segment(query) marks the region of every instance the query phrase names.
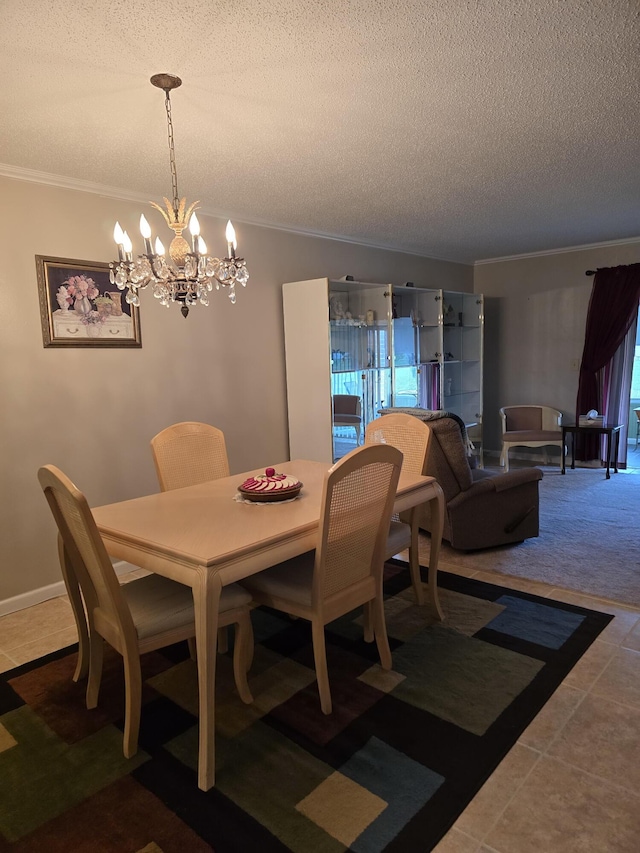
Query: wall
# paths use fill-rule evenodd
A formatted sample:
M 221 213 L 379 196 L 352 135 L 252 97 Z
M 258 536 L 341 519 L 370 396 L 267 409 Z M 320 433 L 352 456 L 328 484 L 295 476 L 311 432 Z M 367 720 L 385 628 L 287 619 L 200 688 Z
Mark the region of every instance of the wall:
M 474 269 L 474 291 L 485 295 L 484 439 L 486 450 L 497 452 L 500 447 L 499 408 L 505 405 L 527 403 L 545 404 L 561 410 L 569 422 L 574 420 L 580 362 L 583 348 L 585 325 L 593 278 L 585 276 L 586 270 L 640 262 L 640 239 L 636 241 L 537 256 L 477 264 Z
M 176 305 L 164 310 L 149 293 L 143 292 L 141 314 L 142 350 L 43 349 L 34 258 L 35 254 L 95 261 L 113 259 L 115 248 L 111 236 L 116 219 L 134 235 L 143 209 L 155 229 L 161 226 L 160 217 L 145 205 L 57 187 L 0 177 L 0 244 L 3 263 L 0 273 L 0 309 L 3 331 L 0 341 L 0 391 L 2 395 L 0 493 L 0 602 L 60 581 L 55 544 L 55 529 L 36 477 L 40 465 L 53 462 L 69 475 L 95 506 L 157 491 L 148 440 L 166 425 L 183 420 L 200 420 L 218 425 L 225 433 L 232 473 L 288 459 L 281 284 L 320 276 L 339 277 L 348 274 L 365 281 L 401 283 L 410 279 L 418 285 L 473 292 L 472 267 L 236 223 L 240 251 L 248 260 L 251 278 L 233 306 L 223 293 L 213 293 L 210 307 L 196 306 L 185 321 Z M 202 232 L 212 251 L 224 251 L 224 222 L 202 215 Z

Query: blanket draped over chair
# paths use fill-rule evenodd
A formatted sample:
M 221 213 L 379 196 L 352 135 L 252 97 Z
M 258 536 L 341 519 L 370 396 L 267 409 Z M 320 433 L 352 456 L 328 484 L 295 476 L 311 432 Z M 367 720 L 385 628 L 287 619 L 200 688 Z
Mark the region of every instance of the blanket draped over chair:
M 390 407 L 377 410 L 380 415 L 386 414 L 397 413 L 413 415 L 426 422 L 443 418 L 450 418 L 458 423 L 462 435 L 469 457 L 475 448 L 468 436 L 466 426 L 463 420 L 455 413 L 443 410 L 430 410 L 418 407 Z

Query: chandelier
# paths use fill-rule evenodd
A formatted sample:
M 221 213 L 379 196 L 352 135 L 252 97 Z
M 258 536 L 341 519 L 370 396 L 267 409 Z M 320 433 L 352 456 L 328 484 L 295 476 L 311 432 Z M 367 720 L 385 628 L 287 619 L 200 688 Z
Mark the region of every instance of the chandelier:
M 150 83 L 164 90 L 173 196 L 172 201 L 164 197 L 165 209 L 153 202 L 149 203 L 161 213 L 174 236 L 169 247 L 169 261 L 165 256 L 165 249 L 159 237 L 152 246 L 151 228 L 143 213 L 140 218 L 140 231 L 144 241 L 144 252 L 134 259 L 131 239 L 117 221 L 114 230 L 114 239 L 118 246 L 119 260 L 110 263 L 110 281 L 120 290 L 128 289 L 124 299 L 129 305 L 140 306 L 138 291 L 152 285 L 153 293 L 163 306 L 169 307 L 172 302 L 181 303 L 182 316 L 187 317 L 190 307 L 199 302 L 205 306 L 209 304 L 208 294 L 212 291 L 214 283 L 217 290 L 221 287 L 228 290 L 228 296 L 233 304 L 236 300 L 235 284 L 245 286 L 249 277 L 245 260 L 236 256 L 237 245 L 234 228 L 229 220 L 226 227 L 227 257 L 221 259 L 207 255 L 207 246 L 200 234 L 200 226 L 195 211 L 199 206 L 198 200 L 187 207 L 185 197 L 179 199 L 175 158 L 173 126 L 171 112 L 170 91 L 183 83 L 179 77 L 164 73 L 151 76 Z M 182 234 L 188 228 L 191 238 L 191 247 Z

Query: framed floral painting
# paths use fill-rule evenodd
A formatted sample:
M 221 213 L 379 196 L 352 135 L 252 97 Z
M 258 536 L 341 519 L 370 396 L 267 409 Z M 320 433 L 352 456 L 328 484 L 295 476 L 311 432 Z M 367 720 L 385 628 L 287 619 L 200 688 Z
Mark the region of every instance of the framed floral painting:
M 105 263 L 58 258 L 35 255 L 44 347 L 141 347 L 139 309 L 126 303 L 124 292 L 110 283 L 109 265 Z

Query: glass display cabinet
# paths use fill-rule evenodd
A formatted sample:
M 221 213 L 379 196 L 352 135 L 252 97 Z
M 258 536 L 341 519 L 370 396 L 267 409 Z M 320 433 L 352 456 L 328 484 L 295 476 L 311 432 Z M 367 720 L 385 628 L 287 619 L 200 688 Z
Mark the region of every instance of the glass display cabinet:
M 447 410 L 457 414 L 468 424 L 475 441 L 481 440 L 482 397 L 483 299 L 478 295 L 387 284 L 376 284 L 326 278 L 283 284 L 283 298 L 290 450 L 291 458 L 307 458 L 332 463 L 360 444 L 367 424 L 379 416 L 379 410 L 390 406 Z

